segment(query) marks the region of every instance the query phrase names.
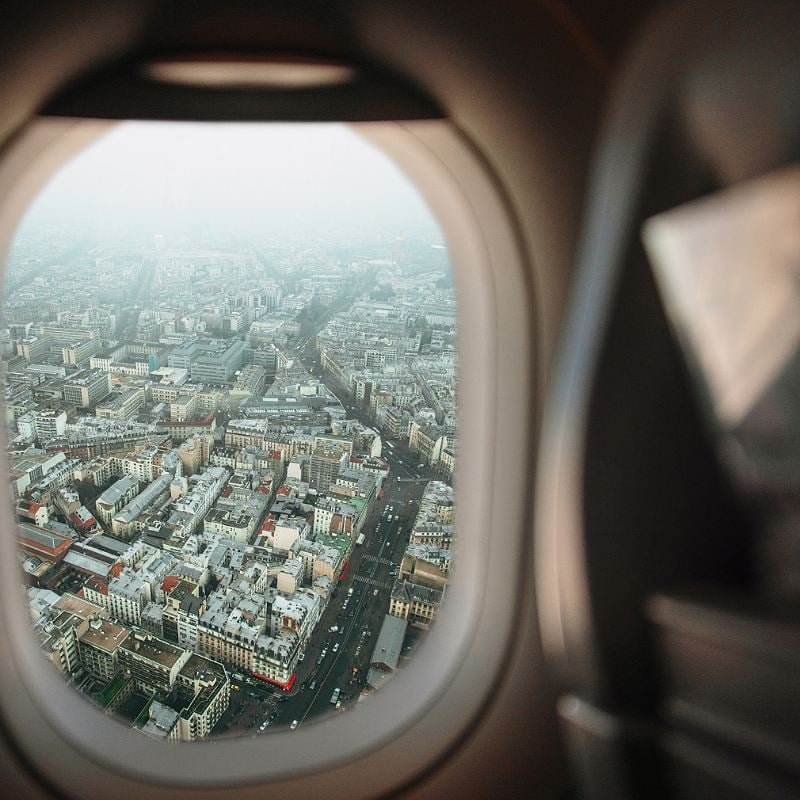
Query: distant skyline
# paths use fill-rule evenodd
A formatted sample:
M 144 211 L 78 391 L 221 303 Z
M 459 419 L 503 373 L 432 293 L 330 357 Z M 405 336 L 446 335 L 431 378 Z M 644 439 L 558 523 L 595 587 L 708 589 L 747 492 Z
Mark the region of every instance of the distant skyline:
M 369 233 L 374 230 L 426 229 L 435 234 L 439 227 L 415 187 L 385 154 L 343 124 L 166 123 L 129 122 L 120 124 L 65 164 L 53 177 L 25 215 L 19 231 L 25 235 L 39 227 L 63 224 L 92 231 L 177 234 L 208 229 L 240 235 L 293 235 L 329 231 Z

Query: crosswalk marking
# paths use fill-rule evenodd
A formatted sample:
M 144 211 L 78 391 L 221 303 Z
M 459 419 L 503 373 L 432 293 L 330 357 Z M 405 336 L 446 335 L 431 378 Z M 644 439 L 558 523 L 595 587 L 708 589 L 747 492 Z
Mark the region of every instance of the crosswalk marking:
M 390 585 L 386 583 L 375 578 L 368 577 L 366 576 L 356 575 L 354 580 L 367 585 L 374 588 L 383 589 L 388 589 Z
M 375 555 L 369 554 L 365 555 L 363 561 L 376 562 L 380 564 L 388 565 L 393 564 L 391 560 L 384 557 L 375 556 Z

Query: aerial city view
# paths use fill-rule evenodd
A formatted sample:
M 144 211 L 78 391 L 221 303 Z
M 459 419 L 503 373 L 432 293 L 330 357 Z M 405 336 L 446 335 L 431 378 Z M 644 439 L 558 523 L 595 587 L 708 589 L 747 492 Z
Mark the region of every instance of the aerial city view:
M 10 484 L 21 571 L 34 630 L 46 661 L 102 712 L 159 741 L 193 741 L 210 737 L 262 736 L 351 710 L 409 665 L 445 601 L 455 541 L 453 477 L 458 447 L 456 428 L 456 300 L 444 237 L 417 193 L 386 156 L 341 126 L 277 127 L 272 139 L 268 126 L 161 126 L 128 123 L 100 140 L 57 174 L 21 223 L 6 263 L 1 340 Z

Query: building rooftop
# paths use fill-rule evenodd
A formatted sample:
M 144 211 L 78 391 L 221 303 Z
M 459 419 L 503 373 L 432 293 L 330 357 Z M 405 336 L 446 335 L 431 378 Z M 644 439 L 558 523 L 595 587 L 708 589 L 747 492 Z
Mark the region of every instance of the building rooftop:
M 402 580 L 398 578 L 393 585 L 391 595 L 392 599 L 400 600 L 408 603 L 415 602 L 431 604 L 437 604 L 441 602 L 443 591 L 439 589 L 427 587 L 407 580 Z
M 122 555 L 129 549 L 130 543 L 105 534 L 100 534 L 90 538 L 91 545 L 97 549 L 104 550 L 116 556 Z
M 59 609 L 86 619 L 93 615 L 105 616 L 107 613 L 103 607 L 70 593 L 65 593 L 59 597 L 54 606 Z
M 118 480 L 102 493 L 96 503 L 110 507 L 114 505 L 130 491 L 138 486 L 139 480 L 131 475 L 126 475 Z
M 99 370 L 85 369 L 75 373 L 65 381 L 65 386 L 86 386 L 95 381 L 102 379 L 107 379 L 107 374 Z
M 132 632 L 126 627 L 113 623 L 106 619 L 98 619 L 92 620 L 86 631 L 78 637 L 81 641 L 107 652 L 112 653 L 126 641 Z
M 23 546 L 27 546 L 34 550 L 51 556 L 63 551 L 71 544 L 71 537 L 26 523 L 18 523 L 18 539 Z
M 168 737 L 180 718 L 179 712 L 170 707 L 154 699 L 150 704 L 148 711 L 149 717 L 147 721 L 141 728 L 142 732 L 156 739 L 165 739 Z
M 179 661 L 186 651 L 164 640 L 145 634 L 135 632 L 122 643 L 122 648 L 152 662 L 156 663 L 165 668 L 170 669 Z
M 408 624 L 405 620 L 386 613 L 370 660 L 371 665 L 386 671 L 393 671 L 398 665 Z

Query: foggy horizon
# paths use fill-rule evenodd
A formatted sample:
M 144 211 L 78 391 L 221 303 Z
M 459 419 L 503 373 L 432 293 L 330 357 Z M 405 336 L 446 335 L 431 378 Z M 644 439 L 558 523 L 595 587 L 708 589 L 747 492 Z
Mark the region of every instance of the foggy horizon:
M 64 226 L 99 234 L 161 234 L 180 237 L 196 235 L 199 231 L 237 236 L 280 235 L 288 237 L 334 232 L 348 234 L 415 230 L 440 241 L 438 224 L 415 187 L 385 154 L 344 124 L 195 123 L 124 122 L 69 160 L 51 179 L 27 211 L 16 233 L 22 239 L 43 228 Z

